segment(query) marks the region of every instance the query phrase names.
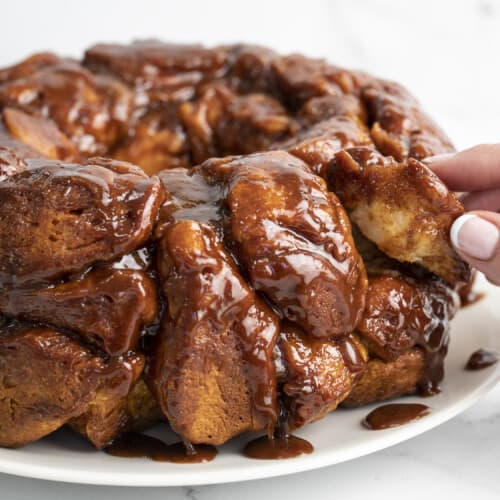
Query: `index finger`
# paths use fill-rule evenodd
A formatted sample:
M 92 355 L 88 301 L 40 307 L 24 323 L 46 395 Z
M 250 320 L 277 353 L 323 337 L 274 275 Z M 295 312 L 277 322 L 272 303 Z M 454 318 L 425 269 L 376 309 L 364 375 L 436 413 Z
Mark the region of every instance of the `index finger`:
M 500 144 L 482 144 L 460 152 L 428 158 L 424 161 L 447 186 L 450 190 L 457 191 L 475 191 L 496 188 L 500 188 Z

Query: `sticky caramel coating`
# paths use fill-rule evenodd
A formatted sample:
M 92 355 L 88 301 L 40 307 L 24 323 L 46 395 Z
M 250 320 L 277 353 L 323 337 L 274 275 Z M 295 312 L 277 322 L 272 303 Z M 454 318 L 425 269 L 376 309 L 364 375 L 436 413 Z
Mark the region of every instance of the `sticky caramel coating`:
M 272 62 L 279 56 L 276 52 L 266 47 L 243 44 L 228 47 L 230 66 L 227 77 L 230 87 L 243 94 L 252 93 L 263 93 L 273 95 L 277 94 L 276 84 L 271 67 Z
M 43 52 L 34 54 L 28 57 L 19 63 L 12 66 L 0 69 L 0 84 L 5 82 L 19 79 L 29 77 L 35 72 L 47 66 L 51 66 L 59 62 L 60 58 L 55 54 L 48 52 Z
M 35 67 L 29 59 L 22 64 L 28 64 L 29 70 L 23 76 L 0 84 L 0 107 L 5 106 L 16 107 L 28 113 L 49 118 L 59 127 L 61 133 L 73 141 L 80 152 L 87 155 L 104 154 L 116 141 L 123 134 L 132 109 L 132 94 L 125 85 L 116 80 L 106 76 L 94 75 L 73 60 L 59 59 L 50 64 Z M 18 76 L 22 71 L 18 70 L 13 76 Z
M 273 145 L 273 148 L 286 150 L 291 154 L 299 158 L 309 165 L 313 172 L 326 179 L 328 165 L 336 153 L 345 149 L 357 146 L 371 146 L 372 142 L 366 128 L 356 117 L 346 116 L 337 116 L 317 123 L 308 128 L 304 129 L 291 139 Z
M 18 447 L 40 438 L 56 430 L 72 418 L 84 412 L 92 399 L 99 383 L 99 372 L 106 368 L 104 361 L 77 342 L 69 337 L 52 329 L 42 328 L 19 328 L 7 329 L 3 328 L 0 334 L 0 419 L 0 446 L 11 447 Z
M 0 182 L 4 180 L 8 177 L 24 171 L 27 167 L 25 160 L 28 158 L 39 158 L 40 153 L 23 142 L 12 137 L 5 127 L 2 119 L 0 121 Z
M 144 40 L 134 42 L 128 45 L 110 44 L 99 44 L 92 47 L 85 52 L 83 64 L 95 72 L 115 75 L 140 92 L 144 93 L 143 99 L 164 101 L 173 100 L 184 100 L 190 98 L 194 93 L 196 85 L 206 80 L 222 76 L 226 70 L 227 52 L 221 49 L 208 49 L 198 45 L 181 45 L 165 43 L 155 40 Z
M 288 55 L 274 59 L 271 66 L 278 87 L 291 109 L 298 109 L 307 101 L 312 98 L 327 95 L 337 95 L 358 93 L 366 78 L 363 74 L 345 70 L 332 65 L 321 59 L 311 59 L 298 54 Z
M 262 93 L 254 93 L 246 95 L 238 95 L 231 91 L 229 87 L 220 83 L 204 86 L 198 98 L 193 101 L 184 103 L 180 106 L 179 111 L 190 141 L 192 154 L 195 162 L 200 163 L 211 157 L 250 153 L 267 149 L 271 143 L 293 134 L 295 130 L 295 124 L 282 105 L 275 99 Z
M 156 342 L 150 353 L 150 363 L 148 371 L 148 382 L 174 430 L 193 443 L 221 444 L 241 432 L 273 427 L 276 416 L 276 383 L 272 351 L 279 331 L 277 318 L 260 300 L 240 276 L 234 263 L 211 226 L 188 220 L 181 220 L 168 226 L 158 246 L 158 268 L 162 289 L 168 304 Z
M 278 413 L 277 398 L 286 406 L 289 428 L 299 427 L 317 419 L 340 404 L 358 404 L 415 392 L 433 392 L 441 378 L 455 294 L 442 280 L 416 268 L 422 266 L 461 289 L 469 269 L 451 249 L 447 230 L 464 208 L 417 159 L 453 149 L 449 141 L 403 87 L 299 55 L 283 56 L 262 47 L 239 45 L 208 48 L 144 41 L 126 45 L 100 44 L 88 50 L 82 63 L 41 53 L 0 72 L 0 219 L 10 223 L 0 225 L 0 313 L 53 326 L 42 351 L 39 333 L 4 350 L 18 371 L 32 365 L 39 379 L 51 370 L 49 385 L 67 384 L 76 393 L 59 416 L 50 414 L 24 443 L 68 423 L 100 449 L 127 429 L 152 423 L 161 411 L 184 439 L 217 445 L 246 430 L 272 430 Z M 393 258 L 415 266 L 402 265 L 378 251 L 369 256 L 360 240 L 353 241 L 350 224 L 335 191 L 362 232 Z M 93 370 L 78 383 L 66 382 L 60 368 L 87 355 Z M 147 375 L 142 379 L 143 353 L 137 353 L 140 332 L 154 334 L 159 323 L 159 335 L 142 338 L 140 344 L 148 359 Z M 29 397 L 56 397 L 27 378 Z M 34 404 L 23 414 L 25 422 L 38 419 Z M 157 294 L 165 300 L 163 317 L 157 319 Z M 15 428 L 4 442 L 22 444 Z M 97 153 L 120 161 L 86 158 Z M 157 263 L 141 254 L 147 246 Z M 13 326 L 7 333 L 14 336 L 21 327 Z M 125 160 L 140 166 L 150 178 Z
M 353 407 L 360 406 L 416 393 L 420 382 L 425 375 L 425 357 L 423 351 L 418 348 L 413 349 L 401 355 L 393 361 L 385 362 L 376 358 L 370 359 L 364 373 L 347 398 L 342 402 L 342 406 L 349 407 Z
M 298 119 L 306 128 L 310 126 L 337 116 L 347 116 L 358 119 L 362 123 L 367 123 L 368 119 L 366 110 L 363 102 L 357 96 L 348 94 L 340 95 L 327 95 L 318 97 L 314 97 L 306 101 L 297 114 Z
M 458 308 L 458 298 L 455 292 L 439 280 L 431 278 L 419 279 L 388 271 L 388 274 L 379 274 L 369 275 L 369 284 L 363 316 L 357 330 L 369 347 L 370 351 L 385 361 L 393 361 L 401 354 L 409 350 L 417 344 L 425 350 L 438 351 L 448 342 L 449 322 Z
M 22 156 L 15 151 L 11 148 L 0 145 L 0 181 L 4 180 L 8 177 L 25 170 L 26 164 Z M 1 141 L 1 135 L 0 138 Z
M 281 379 L 281 389 L 283 401 L 286 407 L 287 423 L 291 430 L 305 425 L 321 418 L 329 412 L 334 410 L 349 394 L 364 371 L 368 357 L 368 353 L 356 336 L 352 335 L 339 342 L 328 339 L 312 339 L 306 335 L 301 330 L 290 323 L 286 323 L 282 327 L 279 343 L 279 348 L 284 369 Z
M 11 221 L 0 226 L 0 282 L 5 285 L 41 281 L 61 277 L 68 273 L 83 270 L 94 262 L 114 259 L 143 244 L 149 237 L 162 197 L 161 185 L 157 178 L 149 178 L 139 169 L 129 164 L 103 159 L 94 159 L 82 165 L 70 164 L 41 159 L 33 160 L 27 159 L 27 170 L 0 182 L 0 219 Z
M 351 332 L 359 320 L 364 304 L 366 277 L 364 267 L 352 240 L 349 221 L 337 198 L 327 191 L 323 181 L 311 173 L 305 164 L 287 153 L 276 151 L 232 159 L 210 160 L 199 167 L 211 184 L 223 183 L 227 185 L 224 201 L 226 236 L 254 288 L 267 296 L 287 319 L 298 324 L 310 335 L 316 337 L 341 337 Z
M 445 186 L 430 169 L 418 161 L 411 158 L 404 163 L 399 163 L 389 157 L 384 157 L 371 148 L 361 147 L 338 152 L 328 167 L 327 176 L 329 185 L 349 211 L 350 218 L 367 238 L 374 242 L 382 252 L 397 260 L 419 264 L 452 284 L 468 280 L 470 273 L 469 268 L 454 250 L 449 239 L 449 231 L 454 220 L 464 213 L 464 208 L 454 194 L 448 191 Z
M 453 145 L 441 129 L 422 110 L 416 99 L 401 85 L 388 81 L 372 79 L 362 90 L 362 99 L 366 105 L 372 119 L 373 124 L 371 130 L 372 138 L 380 152 L 385 155 L 390 155 L 399 161 L 403 161 L 409 157 L 420 159 L 435 155 L 454 151 Z
M 157 294 L 155 285 L 151 278 L 141 271 L 100 268 L 88 272 L 83 278 L 45 287 L 10 288 L 4 288 L 0 297 L 0 311 L 7 316 L 29 321 L 56 325 L 76 332 L 85 341 L 95 345 L 112 355 L 121 355 L 138 348 L 140 332 L 142 327 L 153 322 L 158 314 Z

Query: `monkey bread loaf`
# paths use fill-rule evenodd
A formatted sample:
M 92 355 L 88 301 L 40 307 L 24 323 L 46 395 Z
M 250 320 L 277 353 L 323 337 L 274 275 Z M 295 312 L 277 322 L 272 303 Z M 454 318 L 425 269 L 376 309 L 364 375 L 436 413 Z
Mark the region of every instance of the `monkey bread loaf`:
M 296 54 L 283 56 L 261 46 L 237 45 L 208 48 L 146 40 L 127 45 L 97 44 L 79 60 L 38 53 L 0 72 L 0 446 L 19 448 L 68 424 L 101 450 L 129 430 L 148 427 L 164 419 L 186 443 L 219 445 L 246 431 L 265 431 L 271 437 L 279 424 L 293 430 L 314 422 L 341 405 L 355 406 L 414 393 L 433 394 L 439 390 L 449 338 L 449 323 L 460 305 L 459 289 L 470 281 L 470 270 L 453 249 L 448 236 L 452 222 L 464 212 L 460 202 L 421 161 L 427 157 L 454 150 L 448 138 L 401 85 Z

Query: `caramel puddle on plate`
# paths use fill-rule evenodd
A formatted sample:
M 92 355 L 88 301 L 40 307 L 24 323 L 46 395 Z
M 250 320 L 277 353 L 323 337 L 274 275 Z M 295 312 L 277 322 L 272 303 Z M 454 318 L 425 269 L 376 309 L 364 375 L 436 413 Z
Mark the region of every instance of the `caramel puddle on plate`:
M 314 448 L 309 442 L 301 438 L 291 435 L 283 437 L 275 437 L 271 439 L 266 436 L 262 436 L 251 441 L 246 445 L 243 452 L 245 456 L 249 458 L 270 460 L 273 459 L 283 459 L 294 458 L 303 454 L 309 454 L 313 452 Z
M 465 367 L 466 370 L 474 371 L 479 370 L 490 367 L 498 362 L 498 356 L 495 352 L 487 350 L 481 348 L 471 354 L 469 358 Z
M 192 445 L 187 443 L 179 442 L 169 445 L 158 439 L 144 434 L 133 432 L 129 432 L 116 440 L 108 447 L 104 451 L 108 454 L 113 456 L 133 458 L 148 458 L 154 461 L 178 463 L 183 464 L 208 462 L 214 459 L 217 453 L 217 449 L 209 445 Z
M 372 430 L 380 430 L 399 426 L 426 416 L 430 413 L 430 408 L 427 406 L 422 404 L 408 403 L 402 403 L 400 404 L 388 404 L 378 407 L 367 415 L 362 422 L 363 426 Z

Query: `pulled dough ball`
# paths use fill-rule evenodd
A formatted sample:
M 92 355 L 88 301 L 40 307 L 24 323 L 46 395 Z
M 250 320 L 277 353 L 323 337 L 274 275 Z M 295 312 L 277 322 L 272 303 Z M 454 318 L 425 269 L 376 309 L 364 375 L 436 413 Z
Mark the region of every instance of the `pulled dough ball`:
M 452 248 L 448 236 L 450 225 L 464 210 L 457 198 L 418 159 L 454 149 L 451 142 L 401 86 L 297 54 L 282 56 L 265 47 L 237 45 L 209 48 L 147 40 L 126 45 L 100 44 L 87 50 L 82 62 L 42 52 L 0 72 L 0 313 L 6 316 L 0 340 L 0 446 L 21 446 L 68 423 L 100 449 L 128 429 L 151 424 L 163 415 L 178 434 L 195 443 L 220 444 L 245 431 L 267 430 L 270 436 L 280 414 L 293 429 L 318 419 L 341 404 L 356 405 L 437 387 L 442 378 L 450 320 L 456 309 L 455 287 L 463 287 L 470 270 Z

